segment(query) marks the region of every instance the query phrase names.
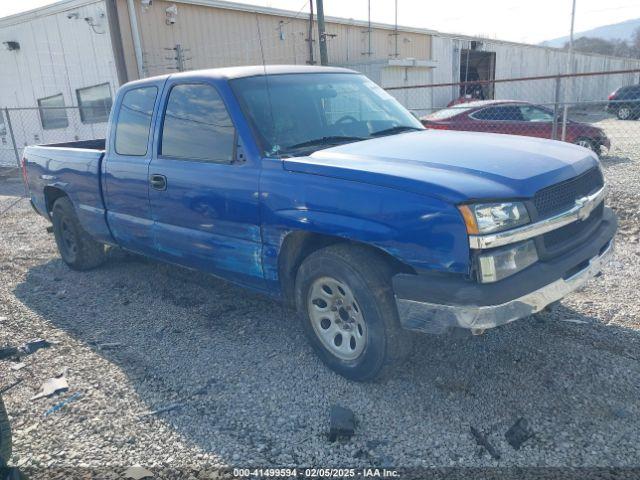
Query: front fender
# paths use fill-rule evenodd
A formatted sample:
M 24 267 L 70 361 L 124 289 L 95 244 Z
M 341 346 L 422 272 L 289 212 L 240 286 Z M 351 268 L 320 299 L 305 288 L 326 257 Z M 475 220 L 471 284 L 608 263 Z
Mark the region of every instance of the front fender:
M 460 214 L 455 207 L 441 200 L 414 193 L 373 185 L 327 177 L 266 170 L 262 178 L 263 194 L 262 210 L 265 272 L 277 275 L 277 258 L 284 238 L 293 231 L 302 231 L 347 239 L 374 246 L 388 253 L 400 261 L 419 271 L 434 271 L 450 273 L 467 274 L 469 270 L 469 250 L 466 230 Z

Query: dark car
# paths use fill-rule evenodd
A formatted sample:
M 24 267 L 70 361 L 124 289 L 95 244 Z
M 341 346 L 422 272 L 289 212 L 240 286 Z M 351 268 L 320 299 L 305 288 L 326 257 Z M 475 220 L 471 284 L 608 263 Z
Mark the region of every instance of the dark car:
M 637 85 L 623 86 L 611 93 L 608 98 L 608 103 L 606 107 L 606 111 L 613 113 L 621 120 L 628 120 L 640 118 L 640 84 Z
M 499 133 L 553 139 L 554 115 L 553 111 L 544 107 L 521 101 L 493 100 L 488 100 L 459 104 L 452 107 L 443 109 L 421 118 L 423 125 L 428 128 L 437 129 L 472 131 Z M 590 124 L 568 120 L 566 130 L 565 141 L 579 145 L 600 153 L 602 147 L 610 149 L 610 142 L 603 130 Z M 556 138 L 561 138 L 562 122 L 558 121 L 556 125 Z

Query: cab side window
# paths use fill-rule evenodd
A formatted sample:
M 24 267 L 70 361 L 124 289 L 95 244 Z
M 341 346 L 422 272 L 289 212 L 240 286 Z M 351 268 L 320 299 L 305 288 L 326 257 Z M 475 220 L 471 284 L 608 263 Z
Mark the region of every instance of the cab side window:
M 174 86 L 170 92 L 166 108 L 161 137 L 161 155 L 179 159 L 226 163 L 233 161 L 235 146 L 235 129 L 222 100 L 215 89 L 211 85 L 197 84 L 184 84 Z
M 155 102 L 158 90 L 155 86 L 133 89 L 125 93 L 119 110 L 116 127 L 115 138 L 115 151 L 120 155 L 142 156 L 146 155 L 149 137 L 151 121 Z

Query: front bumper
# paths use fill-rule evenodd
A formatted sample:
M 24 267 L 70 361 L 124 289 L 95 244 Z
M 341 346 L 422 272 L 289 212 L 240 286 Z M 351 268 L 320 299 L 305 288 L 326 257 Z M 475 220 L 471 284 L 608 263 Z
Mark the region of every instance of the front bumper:
M 541 262 L 513 276 L 492 284 L 481 284 L 464 280 L 433 276 L 400 274 L 393 277 L 393 283 L 397 307 L 401 323 L 406 329 L 431 333 L 439 333 L 451 327 L 458 327 L 470 329 L 487 329 L 502 325 L 538 312 L 581 287 L 589 280 L 599 274 L 612 255 L 614 248 L 613 238 L 617 225 L 615 217 L 607 208 L 606 214 L 601 226 L 583 248 L 549 262 Z

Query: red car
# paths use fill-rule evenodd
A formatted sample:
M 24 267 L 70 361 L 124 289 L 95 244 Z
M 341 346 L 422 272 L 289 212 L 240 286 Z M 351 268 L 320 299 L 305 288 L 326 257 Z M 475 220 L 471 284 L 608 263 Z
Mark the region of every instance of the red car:
M 536 137 L 549 139 L 553 139 L 553 111 L 544 107 L 521 101 L 495 100 L 487 100 L 464 103 L 440 110 L 420 119 L 426 128 L 486 132 Z M 590 124 L 568 120 L 566 128 L 566 141 L 577 144 L 590 149 L 600 154 L 602 147 L 610 149 L 610 141 L 603 130 Z M 558 120 L 556 139 L 561 138 L 562 122 Z

